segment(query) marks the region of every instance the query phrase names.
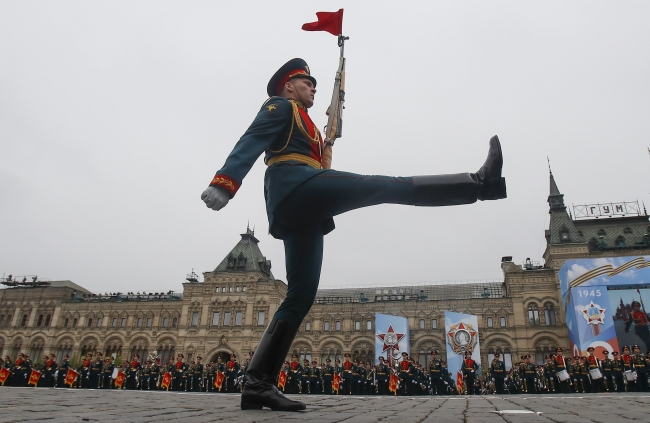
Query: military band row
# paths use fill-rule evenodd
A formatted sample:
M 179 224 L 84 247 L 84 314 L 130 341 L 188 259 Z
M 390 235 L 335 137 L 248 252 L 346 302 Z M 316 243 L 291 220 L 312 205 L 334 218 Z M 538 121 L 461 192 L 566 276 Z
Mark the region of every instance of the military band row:
M 478 374 L 479 367 L 467 350 L 459 373 L 455 377 L 449 372 L 445 361 L 438 357 L 438 351 L 433 350 L 427 369 L 406 354 L 402 353 L 401 360 L 390 363 L 381 356 L 378 364 L 351 359 L 350 354 L 345 354 L 343 363 L 337 358 L 333 364 L 329 358 L 323 364 L 305 359 L 301 364 L 295 354 L 285 363 L 278 377 L 278 389 L 288 394 L 387 395 L 525 394 L 554 393 L 649 392 L 650 353 L 643 355 L 636 344 L 632 349 L 624 346 L 622 353 L 603 351 L 601 357 L 596 357 L 594 348 L 588 348 L 588 356 L 564 357 L 561 347 L 555 353 L 545 357 L 546 363 L 539 365 L 532 364 L 530 355 L 524 356 L 508 372 L 498 353 L 488 367 L 485 376 Z M 218 356 L 217 361 L 204 365 L 199 355 L 194 362 L 185 363 L 183 353 L 163 365 L 155 353 L 145 361 L 136 354 L 131 361 L 116 365 L 112 356 L 105 358 L 99 353 L 87 355 L 81 364 L 74 369 L 67 355 L 57 364 L 54 354 L 44 357 L 42 364 L 34 365 L 28 356 L 21 353 L 14 363 L 7 356 L 0 364 L 0 385 L 69 388 L 155 390 L 240 393 L 248 359 L 241 367 L 234 353 L 226 363 Z

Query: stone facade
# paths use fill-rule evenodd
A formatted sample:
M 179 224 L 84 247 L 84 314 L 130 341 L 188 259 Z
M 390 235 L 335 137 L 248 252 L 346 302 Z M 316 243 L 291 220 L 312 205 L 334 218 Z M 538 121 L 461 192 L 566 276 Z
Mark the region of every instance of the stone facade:
M 508 367 L 523 354 L 531 354 L 538 363 L 557 346 L 569 348 L 557 273 L 566 259 L 621 256 L 650 254 L 648 213 L 638 216 L 607 219 L 575 220 L 567 213 L 562 197 L 551 173 L 549 203 L 550 223 L 545 235 L 547 242 L 543 266 L 527 261 L 522 265 L 514 264 L 508 256 L 502 259 L 503 281 L 471 284 L 407 286 L 319 290 L 315 303 L 302 325 L 291 349 L 301 356 L 319 360 L 340 358 L 348 351 L 356 358 L 370 359 L 374 358 L 375 312 L 408 317 L 411 336 L 411 356 L 425 365 L 433 348 L 445 353 L 444 310 L 478 315 L 482 361 L 489 362 L 495 352 L 500 352 Z M 157 350 L 164 361 L 182 351 L 188 361 L 199 354 L 209 361 L 235 353 L 242 362 L 255 347 L 270 319 L 286 295 L 287 284 L 271 274 L 271 262 L 262 255 L 253 232 L 248 229 L 240 241 L 213 271 L 204 273 L 204 282 L 189 278 L 181 293 L 120 293 L 96 295 L 69 281 L 56 281 L 45 287 L 14 287 L 0 290 L 0 352 L 14 359 L 19 352 L 27 352 L 35 363 L 46 353 L 55 353 L 58 360 L 67 352 L 76 361 L 87 352 L 100 351 L 126 359 L 136 352 L 142 357 Z M 607 233 L 607 238 L 594 239 L 590 234 Z

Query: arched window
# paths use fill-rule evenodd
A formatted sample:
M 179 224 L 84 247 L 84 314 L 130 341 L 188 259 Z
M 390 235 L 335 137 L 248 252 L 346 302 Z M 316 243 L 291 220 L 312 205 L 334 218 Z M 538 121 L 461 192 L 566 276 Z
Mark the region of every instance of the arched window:
M 493 319 L 492 317 L 488 317 L 487 320 L 487 327 L 493 327 Z
M 528 307 L 528 312 L 529 324 L 532 326 L 538 326 L 540 325 L 539 312 L 536 304 L 530 304 Z
M 504 351 L 503 356 L 503 360 L 505 364 L 506 370 L 509 371 L 512 367 L 512 356 L 510 351 L 507 347 Z
M 554 305 L 549 303 L 548 302 L 545 306 L 545 311 L 544 309 L 545 317 L 545 321 L 546 325 L 556 325 L 556 318 L 555 314 Z

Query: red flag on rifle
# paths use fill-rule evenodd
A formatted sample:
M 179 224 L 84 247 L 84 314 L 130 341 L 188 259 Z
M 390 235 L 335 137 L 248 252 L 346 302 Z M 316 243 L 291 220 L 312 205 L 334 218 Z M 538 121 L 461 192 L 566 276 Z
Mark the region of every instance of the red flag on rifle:
M 287 375 L 284 371 L 280 371 L 278 379 L 278 387 L 283 389 L 284 391 L 286 383 L 287 379 Z
M 10 374 L 9 370 L 3 367 L 1 367 L 0 370 L 0 385 L 4 385 Z
M 64 384 L 69 385 L 71 388 L 76 379 L 78 374 L 77 372 L 71 369 L 69 369 L 66 374 L 65 381 L 64 379 Z
M 36 370 L 32 370 L 28 381 L 28 385 L 32 385 L 35 387 L 36 387 L 41 376 L 41 372 L 40 372 Z
M 388 387 L 389 391 L 395 393 L 393 394 L 397 395 L 397 393 L 399 382 L 397 375 L 391 373 Z
M 339 394 L 341 379 L 340 375 L 338 373 L 334 373 L 334 375 L 332 385 L 332 389 L 338 394 Z
M 457 373 L 456 384 L 458 393 L 461 393 L 463 390 L 463 377 L 462 373 L 458 372 Z
M 341 9 L 336 12 L 317 12 L 316 14 L 319 21 L 304 24 L 301 29 L 308 31 L 326 31 L 337 36 L 342 34 L 342 29 L 343 9 Z
M 115 378 L 114 382 L 114 386 L 119 389 L 121 389 L 123 385 L 125 379 L 125 375 L 122 371 L 118 371 L 117 377 Z
M 219 371 L 217 371 L 217 372 L 214 384 L 217 389 L 220 390 L 222 389 L 224 378 L 225 380 L 225 376 L 223 372 Z
M 168 391 L 172 380 L 172 374 L 169 372 L 165 372 L 165 373 L 161 382 L 161 387 L 167 389 Z

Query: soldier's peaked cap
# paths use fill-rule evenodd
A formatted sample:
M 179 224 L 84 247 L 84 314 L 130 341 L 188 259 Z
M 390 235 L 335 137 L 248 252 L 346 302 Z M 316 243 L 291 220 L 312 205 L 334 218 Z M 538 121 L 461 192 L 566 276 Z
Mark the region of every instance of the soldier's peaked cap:
M 587 351 L 594 351 L 595 349 L 595 348 L 591 346 L 587 348 Z
M 285 83 L 294 78 L 306 78 L 310 80 L 316 88 L 317 83 L 315 78 L 311 76 L 309 67 L 303 59 L 295 58 L 286 63 L 273 75 L 268 84 L 267 89 L 267 93 L 270 97 L 279 95 Z

